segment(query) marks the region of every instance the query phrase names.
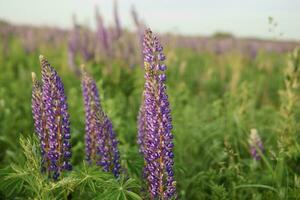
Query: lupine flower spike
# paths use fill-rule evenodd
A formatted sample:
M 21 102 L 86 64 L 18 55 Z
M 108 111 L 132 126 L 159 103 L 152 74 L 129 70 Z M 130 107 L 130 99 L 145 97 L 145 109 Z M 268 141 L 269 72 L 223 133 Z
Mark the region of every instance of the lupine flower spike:
M 249 140 L 250 151 L 252 158 L 256 160 L 260 160 L 261 159 L 261 155 L 260 155 L 258 150 L 260 150 L 262 153 L 264 149 L 262 141 L 258 133 L 257 129 L 251 129 Z
M 119 39 L 121 37 L 122 33 L 122 29 L 120 21 L 118 9 L 118 5 L 117 0 L 114 0 L 114 8 L 113 6 L 114 16 L 115 26 L 116 36 L 115 34 L 116 39 Z
M 64 87 L 62 82 L 56 71 L 54 69 L 43 56 L 40 56 L 40 61 L 42 69 L 42 83 L 37 80 L 35 73 L 32 73 L 33 86 L 32 95 L 32 109 L 35 127 L 35 131 L 40 141 L 42 159 L 41 163 L 42 172 L 46 172 L 55 180 L 57 180 L 63 170 L 72 170 L 72 167 L 70 163 L 71 151 L 71 145 L 69 141 L 71 137 L 70 132 L 70 126 L 69 115 L 67 110 L 68 108 L 64 91 Z
M 86 125 L 85 129 L 86 133 L 85 137 L 86 151 L 86 158 L 89 164 L 94 164 L 92 163 L 102 166 L 103 171 L 108 172 L 112 172 L 117 178 L 120 172 L 119 151 L 117 147 L 118 143 L 115 132 L 113 130 L 112 123 L 103 110 L 101 106 L 100 101 L 99 95 L 95 81 L 92 78 L 84 69 L 82 65 L 82 88 L 85 108 L 86 118 Z
M 73 15 L 73 21 L 74 27 L 70 34 L 68 42 L 68 61 L 70 69 L 74 72 L 75 72 L 75 74 L 79 76 L 80 75 L 80 71 L 77 66 L 76 63 L 76 56 L 77 52 L 80 47 L 80 33 L 79 26 L 76 21 L 76 15 Z
M 101 47 L 101 51 L 104 51 L 102 52 L 107 54 L 105 55 L 109 57 L 111 55 L 110 48 L 111 50 L 109 39 L 108 31 L 105 26 L 101 15 L 98 9 L 98 7 L 96 7 L 96 12 L 95 14 L 97 25 L 96 37 L 99 42 L 99 43 Z
M 148 189 L 151 199 L 166 199 L 177 198 L 176 191 L 176 181 L 174 180 L 173 167 L 174 162 L 173 145 L 173 136 L 171 132 L 172 127 L 170 110 L 169 106 L 168 97 L 166 93 L 166 84 L 165 86 L 166 77 L 165 73 L 166 65 L 162 63 L 165 59 L 165 56 L 162 51 L 163 49 L 157 37 L 152 35 L 151 29 L 147 29 L 145 32 L 143 44 L 144 63 L 145 69 L 145 83 L 143 95 L 143 101 L 140 110 L 138 122 L 138 142 L 140 146 L 140 152 L 143 154 L 145 163 L 144 171 L 144 175 L 147 180 Z

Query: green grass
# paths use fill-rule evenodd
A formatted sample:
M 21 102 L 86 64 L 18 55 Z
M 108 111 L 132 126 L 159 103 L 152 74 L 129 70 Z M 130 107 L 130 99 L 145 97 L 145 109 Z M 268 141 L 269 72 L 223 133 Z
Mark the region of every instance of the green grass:
M 300 92 L 298 85 L 287 88 L 285 84 L 289 57 L 285 54 L 275 54 L 262 52 L 253 60 L 234 51 L 218 56 L 207 53 L 199 54 L 187 49 L 167 49 L 167 88 L 171 104 L 175 141 L 175 173 L 179 197 L 184 200 L 199 199 L 300 199 L 300 168 L 299 129 L 300 110 L 298 97 Z M 5 58 L 0 50 L 0 162 L 1 172 L 0 197 L 15 199 L 66 199 L 71 196 L 75 199 L 89 198 L 102 199 L 139 199 L 144 198 L 143 184 L 141 175 L 143 162 L 136 143 L 137 129 L 136 121 L 144 82 L 143 71 L 140 66 L 129 68 L 116 59 L 100 63 L 85 63 L 88 69 L 96 80 L 104 109 L 112 121 L 119 140 L 122 163 L 125 176 L 118 182 L 109 174 L 105 174 L 98 168 L 87 167 L 84 163 L 84 112 L 80 81 L 67 66 L 67 54 L 65 45 L 58 49 L 54 49 L 43 43 L 35 53 L 26 54 L 17 38 L 12 38 L 10 42 L 10 52 Z M 40 77 L 39 54 L 43 54 L 57 70 L 63 81 L 68 100 L 71 123 L 73 154 L 72 161 L 76 169 L 54 184 L 39 173 L 38 164 L 39 160 L 31 112 L 31 71 L 36 72 Z M 248 138 L 251 128 L 256 128 L 262 138 L 265 149 L 262 160 L 258 161 L 253 160 L 249 152 Z M 291 92 L 296 99 L 292 101 L 286 91 Z M 112 72 L 107 70 L 108 64 L 112 66 Z M 283 134 L 283 138 L 290 137 L 291 141 L 280 138 Z M 281 147 L 278 143 L 284 143 L 286 147 Z M 298 81 L 299 76 L 293 78 Z

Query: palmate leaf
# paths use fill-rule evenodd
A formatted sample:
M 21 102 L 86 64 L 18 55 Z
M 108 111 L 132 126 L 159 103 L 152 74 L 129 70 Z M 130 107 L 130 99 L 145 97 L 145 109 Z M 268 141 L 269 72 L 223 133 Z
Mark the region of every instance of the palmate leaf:
M 5 191 L 5 192 L 8 197 L 13 196 L 17 196 L 24 193 L 31 194 L 40 194 L 39 190 L 43 184 L 44 179 L 40 173 L 40 169 L 39 168 L 40 164 L 38 152 L 36 147 L 37 145 L 36 139 L 24 139 L 21 135 L 20 140 L 20 144 L 22 148 L 25 159 L 25 163 L 13 164 L 8 168 L 1 170 L 1 175 L 3 178 L 1 182 L 0 188 Z
M 72 178 L 67 177 L 59 181 L 54 183 L 48 180 L 47 176 L 40 172 L 40 158 L 38 150 L 37 140 L 34 138 L 26 138 L 21 137 L 20 142 L 23 152 L 25 159 L 25 163 L 21 162 L 17 164 L 13 164 L 8 168 L 4 169 L 0 172 L 2 179 L 0 187 L 5 193 L 8 198 L 12 198 L 14 199 L 20 197 L 24 198 L 25 196 L 28 198 L 46 200 L 46 199 L 61 198 L 61 199 L 65 197 L 72 191 L 75 186 L 76 181 Z
M 134 200 L 143 199 L 135 192 L 140 190 L 140 188 L 139 184 L 135 180 L 131 178 L 127 179 L 123 176 L 121 176 L 118 180 L 112 179 L 106 182 L 105 190 L 104 190 L 103 194 L 99 195 L 98 198 L 105 199 L 115 199 L 124 200 L 128 199 L 128 200 L 132 199 Z
M 143 199 L 135 192 L 139 190 L 140 186 L 133 178 L 126 179 L 122 175 L 118 180 L 110 173 L 103 172 L 101 168 L 97 166 L 89 166 L 85 163 L 77 168 L 65 177 L 56 182 L 53 182 L 40 172 L 40 157 L 38 151 L 38 147 L 36 139 L 33 138 L 25 139 L 21 136 L 20 143 L 22 147 L 25 159 L 25 163 L 13 164 L 10 167 L 0 170 L 0 175 L 1 179 L 0 186 L 1 191 L 5 192 L 6 196 L 12 198 L 25 197 L 29 198 L 46 200 L 51 199 L 67 199 L 71 197 L 73 199 L 80 199 L 84 198 L 89 199 L 134 199 L 132 200 Z
M 50 194 L 55 194 L 55 198 L 67 198 L 67 196 L 73 192 L 75 188 L 77 183 L 78 183 L 78 179 L 71 177 L 66 177 L 56 182 L 48 182 L 47 187 L 43 189 L 47 190 L 47 196 L 52 195 Z
M 80 199 L 84 198 L 87 199 L 91 199 L 96 198 L 98 194 L 102 194 L 104 191 L 108 181 L 115 179 L 113 175 L 102 171 L 101 167 L 95 166 L 88 166 L 84 161 L 83 165 L 80 166 L 71 173 L 69 177 L 71 177 L 76 181 L 72 198 L 75 199 Z
M 3 181 L 0 181 L 0 190 L 4 192 L 5 190 L 5 194 L 8 196 L 12 196 L 14 194 L 20 194 L 23 189 L 24 184 L 24 180 L 20 177 L 22 176 L 26 176 L 28 174 L 24 173 L 19 173 L 19 174 L 13 171 L 12 168 L 6 167 L 8 168 L 1 169 L 0 172 L 0 179 Z
M 140 187 L 134 179 L 126 179 L 122 175 L 119 179 L 115 179 L 113 175 L 109 173 L 103 172 L 101 168 L 96 166 L 88 166 L 84 163 L 81 167 L 74 171 L 69 177 L 75 178 L 77 182 L 75 188 L 75 193 L 77 192 L 79 196 L 75 197 L 75 199 L 89 198 L 92 199 L 134 199 L 132 200 L 142 199 L 138 194 L 133 191 L 137 190 L 138 192 Z
M 77 191 L 79 191 L 79 195 L 81 195 L 89 191 L 91 192 L 89 193 L 95 193 L 103 187 L 106 180 L 112 179 L 114 178 L 112 174 L 106 173 L 102 171 L 100 167 L 94 166 L 87 166 L 86 163 L 82 163 L 84 164 L 79 168 L 71 173 L 70 177 L 71 177 L 77 181 L 75 185 Z

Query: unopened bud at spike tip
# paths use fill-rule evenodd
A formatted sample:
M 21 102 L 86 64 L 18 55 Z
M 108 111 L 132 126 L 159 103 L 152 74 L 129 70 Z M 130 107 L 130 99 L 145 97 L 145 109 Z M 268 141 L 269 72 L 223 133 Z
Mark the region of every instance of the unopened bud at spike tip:
M 83 74 L 85 71 L 85 66 L 86 65 L 82 64 L 80 66 L 81 73 Z
M 39 55 L 39 60 L 41 61 L 46 58 L 42 55 Z
M 33 71 L 31 74 L 32 80 L 32 82 L 35 82 L 36 80 L 36 75 Z

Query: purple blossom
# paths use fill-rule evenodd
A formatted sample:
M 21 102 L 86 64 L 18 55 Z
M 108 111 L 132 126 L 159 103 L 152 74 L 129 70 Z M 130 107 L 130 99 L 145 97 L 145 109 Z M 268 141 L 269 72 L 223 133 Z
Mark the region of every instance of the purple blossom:
M 26 53 L 30 53 L 34 52 L 36 48 L 35 35 L 35 34 L 32 29 L 28 29 L 24 34 L 23 39 L 23 45 Z
M 83 30 L 83 35 L 81 49 L 84 60 L 87 61 L 92 60 L 94 57 L 94 42 L 92 37 L 90 37 L 89 32 L 89 30 Z
M 110 49 L 111 49 L 109 41 L 108 31 L 105 26 L 101 15 L 100 14 L 98 8 L 96 7 L 95 15 L 97 24 L 96 37 L 97 41 L 98 40 L 102 51 L 104 51 L 108 57 L 111 55 Z
M 141 21 L 136 10 L 134 6 L 132 6 L 131 10 L 131 14 L 135 25 L 136 27 L 136 33 L 138 37 L 139 41 L 138 40 L 139 46 L 140 51 L 138 52 L 141 52 L 143 48 L 143 32 L 145 28 L 145 24 Z M 139 55 L 142 57 L 145 55 L 141 54 Z
M 86 160 L 91 164 L 96 164 L 102 167 L 103 171 L 108 172 L 112 172 L 117 177 L 120 172 L 119 153 L 118 146 L 117 148 L 118 143 L 115 132 L 113 130 L 112 123 L 104 112 L 101 106 L 100 101 L 99 95 L 95 81 L 86 73 L 83 68 L 82 73 L 82 86 L 86 117 L 85 137 L 86 145 Z
M 80 35 L 79 26 L 76 21 L 76 17 L 74 14 L 73 18 L 73 22 L 74 26 L 73 29 L 70 33 L 68 43 L 68 62 L 69 66 L 73 72 L 74 72 L 78 75 L 80 74 L 79 70 L 76 64 L 76 55 L 78 50 L 80 46 Z
M 45 127 L 42 125 L 44 124 L 43 119 L 43 113 L 42 94 L 42 86 L 41 82 L 36 79 L 36 74 L 32 72 L 32 80 L 33 84 L 32 91 L 32 113 L 34 122 L 35 130 L 36 133 L 40 141 L 41 155 L 42 159 L 41 162 L 41 166 L 43 173 L 46 169 L 45 168 L 45 162 L 47 159 L 46 150 L 47 148 L 45 140 L 46 133 L 44 129 Z
M 251 131 L 249 139 L 250 153 L 253 158 L 253 159 L 258 160 L 262 159 L 261 158 L 261 154 L 260 156 L 259 150 L 262 154 L 264 150 L 264 149 L 262 141 L 259 135 L 257 130 L 255 129 L 251 129 Z
M 54 69 L 43 56 L 40 56 L 40 61 L 42 69 L 42 83 L 36 80 L 36 76 L 33 72 L 32 76 L 33 80 L 32 101 L 32 109 L 35 127 L 36 132 L 40 141 L 41 147 L 42 163 L 42 170 L 43 172 L 47 171 L 52 176 L 54 180 L 57 180 L 63 170 L 71 170 L 72 168 L 70 163 L 71 151 L 71 145 L 69 141 L 71 136 L 70 133 L 70 125 L 67 102 L 66 101 L 66 97 L 64 93 L 64 87 L 62 82 L 56 71 Z
M 118 8 L 117 0 L 115 0 L 114 3 L 114 11 L 113 9 L 114 13 L 115 28 L 116 30 L 116 39 L 119 39 L 121 37 L 122 33 L 122 29 L 120 21 L 120 19 L 119 15 Z
M 141 23 L 137 12 L 134 6 L 132 6 L 131 9 L 131 14 L 136 27 L 137 27 L 138 31 L 140 29 Z
M 174 162 L 173 145 L 173 136 L 171 132 L 172 129 L 171 116 L 165 82 L 166 76 L 164 73 L 166 66 L 162 62 L 165 58 L 165 57 L 162 51 L 163 49 L 157 37 L 152 35 L 151 29 L 147 29 L 145 32 L 143 44 L 144 48 L 143 49 L 145 65 L 145 82 L 142 105 L 140 109 L 138 120 L 138 142 L 140 146 L 140 151 L 143 155 L 145 160 L 144 175 L 146 178 L 151 199 L 170 199 L 174 197 L 176 198 L 176 182 L 174 178 L 173 167 Z
M 145 124 L 145 111 L 143 101 L 142 103 L 139 111 L 138 118 L 138 136 L 137 143 L 138 143 L 140 147 L 139 149 L 140 153 L 144 154 L 144 138 L 146 130 L 144 129 L 146 129 Z

